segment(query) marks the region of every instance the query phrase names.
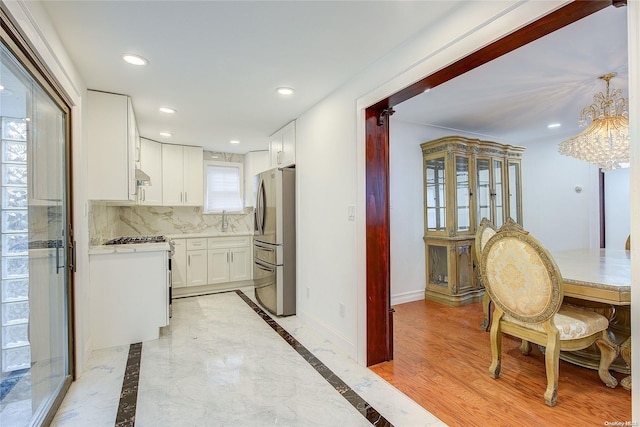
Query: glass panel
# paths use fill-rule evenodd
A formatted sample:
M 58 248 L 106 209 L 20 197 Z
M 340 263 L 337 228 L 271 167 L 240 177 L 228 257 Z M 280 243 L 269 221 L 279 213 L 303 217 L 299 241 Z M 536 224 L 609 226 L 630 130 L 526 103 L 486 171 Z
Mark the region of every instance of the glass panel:
M 1 220 L 0 287 L 0 383 L 10 376 L 25 376 L 20 382 L 21 387 L 3 391 L 0 409 L 0 423 L 15 426 L 40 425 L 69 376 L 66 254 L 65 248 L 58 249 L 42 243 L 58 241 L 65 245 L 64 228 L 67 218 L 65 196 L 65 114 L 4 46 L 0 45 L 0 74 L 3 78 L 2 84 L 15 95 L 3 98 L 0 104 L 1 142 L 0 216 Z M 61 267 L 57 268 L 56 257 Z
M 472 287 L 472 267 L 471 248 L 469 244 L 464 246 L 458 246 L 458 257 L 457 261 L 458 271 L 458 286 L 460 290 L 468 289 Z
M 492 219 L 490 202 L 491 204 L 490 177 L 490 164 L 488 159 L 478 159 L 476 164 L 477 172 L 477 225 L 479 225 L 482 218 L 486 218 L 491 221 Z
M 469 165 L 469 159 L 465 157 L 456 157 L 456 188 L 457 220 L 457 231 L 470 231 L 470 208 Z
M 494 160 L 493 163 L 494 194 L 495 208 L 495 213 L 494 224 L 497 229 L 502 226 L 504 220 L 503 215 L 503 191 L 502 168 L 502 160 Z
M 509 175 L 509 214 L 512 219 L 517 223 L 521 223 L 520 212 L 519 200 L 520 198 L 518 193 L 520 187 L 519 178 L 520 180 L 519 163 L 509 163 L 508 169 Z
M 425 164 L 426 187 L 425 192 L 425 198 L 427 218 L 427 231 L 441 231 L 446 230 L 446 199 L 445 176 L 445 160 L 443 156 L 442 158 L 427 160 Z
M 428 246 L 429 276 L 429 283 L 435 285 L 446 287 L 448 287 L 448 273 L 447 246 Z

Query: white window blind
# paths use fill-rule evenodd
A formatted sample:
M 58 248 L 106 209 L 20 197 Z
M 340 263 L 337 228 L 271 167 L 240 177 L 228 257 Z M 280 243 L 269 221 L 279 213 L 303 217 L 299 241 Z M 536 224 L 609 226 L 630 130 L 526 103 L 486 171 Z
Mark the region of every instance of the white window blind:
M 242 190 L 243 172 L 243 165 L 239 163 L 206 162 L 205 167 L 206 182 L 205 201 L 205 212 L 220 212 L 224 210 L 232 212 L 238 212 L 243 210 Z

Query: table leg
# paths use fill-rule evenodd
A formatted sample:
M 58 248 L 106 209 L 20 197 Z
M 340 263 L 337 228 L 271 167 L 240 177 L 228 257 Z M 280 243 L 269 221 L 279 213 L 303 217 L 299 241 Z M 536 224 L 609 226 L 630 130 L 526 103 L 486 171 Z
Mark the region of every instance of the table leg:
M 631 336 L 629 336 L 623 343 L 620 347 L 620 351 L 621 355 L 631 370 Z M 631 391 L 631 377 L 630 375 L 622 379 L 620 383 L 624 389 Z

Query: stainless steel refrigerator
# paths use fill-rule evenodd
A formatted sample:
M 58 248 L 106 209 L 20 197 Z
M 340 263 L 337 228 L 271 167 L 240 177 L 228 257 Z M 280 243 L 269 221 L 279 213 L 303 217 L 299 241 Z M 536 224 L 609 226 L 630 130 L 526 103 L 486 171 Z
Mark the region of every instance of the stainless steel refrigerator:
M 296 272 L 295 239 L 295 170 L 292 166 L 285 168 L 268 170 L 256 176 L 257 189 L 255 206 L 254 259 L 253 273 L 256 299 L 273 314 L 286 316 L 296 314 Z

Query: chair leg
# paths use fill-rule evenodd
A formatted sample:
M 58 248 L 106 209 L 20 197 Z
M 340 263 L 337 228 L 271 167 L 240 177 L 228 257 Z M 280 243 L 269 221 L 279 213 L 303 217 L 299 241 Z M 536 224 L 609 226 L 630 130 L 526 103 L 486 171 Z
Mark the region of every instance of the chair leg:
M 496 379 L 500 376 L 501 366 L 501 348 L 502 334 L 500 326 L 500 320 L 495 318 L 494 317 L 491 327 L 490 333 L 490 337 L 492 357 L 492 362 L 489 368 L 489 372 L 492 378 Z
M 618 347 L 610 338 L 606 330 L 604 330 L 600 338 L 598 338 L 595 342 L 600 350 L 601 355 L 598 373 L 600 378 L 608 387 L 613 388 L 617 387 L 617 380 L 609 373 L 609 367 L 618 355 Z
M 546 404 L 551 407 L 555 406 L 557 399 L 558 380 L 559 372 L 559 357 L 560 351 L 559 338 L 557 334 L 549 335 L 545 353 L 545 362 L 547 381 L 547 387 L 544 394 L 544 399 Z
M 484 318 L 481 324 L 481 330 L 485 331 L 489 331 L 490 325 L 490 312 L 491 300 L 486 289 L 482 299 L 482 303 Z
M 532 350 L 532 347 L 530 342 L 526 340 L 522 340 L 522 342 L 519 348 L 519 349 L 523 355 L 528 356 Z

